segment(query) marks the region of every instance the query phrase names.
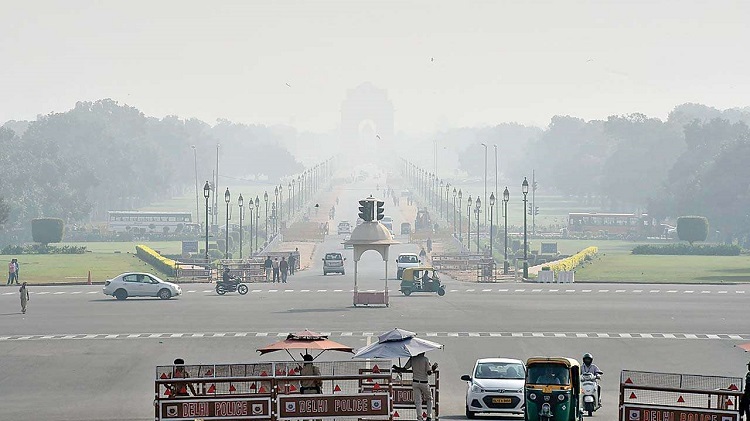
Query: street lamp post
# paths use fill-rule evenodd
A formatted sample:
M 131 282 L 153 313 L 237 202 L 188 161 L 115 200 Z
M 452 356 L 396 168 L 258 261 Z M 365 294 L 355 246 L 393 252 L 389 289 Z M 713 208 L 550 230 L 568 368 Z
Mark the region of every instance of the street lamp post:
M 291 207 L 296 214 L 296 212 L 295 198 L 296 190 L 296 179 L 293 177 L 291 181 L 291 199 L 292 205 Z
M 458 190 L 458 216 L 459 216 L 458 220 L 459 240 L 463 246 L 462 231 L 462 219 L 461 215 L 462 211 L 462 190 Z
M 278 228 L 277 222 L 278 218 L 277 214 L 277 210 L 276 203 L 272 203 L 271 219 L 272 221 L 272 229 L 274 233 L 274 237 L 277 233 L 277 226 Z
M 197 152 L 196 145 L 190 145 L 194 152 L 194 162 L 195 184 L 196 206 L 196 217 L 198 225 L 200 225 L 199 194 L 198 190 L 199 190 L 198 180 L 197 165 Z
M 467 202 L 467 246 L 468 252 L 470 252 L 471 246 L 471 236 L 472 208 L 473 204 L 471 195 L 469 195 Z
M 205 255 L 206 263 L 208 266 L 209 260 L 209 200 L 211 188 L 209 181 L 206 182 L 203 189 L 204 193 L 206 213 L 205 224 Z
M 475 203 L 475 211 L 477 223 L 477 254 L 481 253 L 480 250 L 480 224 L 481 204 L 481 200 L 478 196 Z
M 456 225 L 457 221 L 456 216 L 456 207 L 457 191 L 455 187 L 454 186 L 453 193 L 453 231 L 454 239 L 457 235 L 457 229 Z
M 254 201 L 256 211 L 255 222 L 255 247 L 254 249 L 257 254 L 258 251 L 259 223 L 260 207 L 260 203 L 259 198 L 256 194 L 256 197 Z
M 230 192 L 228 186 L 223 197 L 225 197 L 226 209 L 226 218 L 225 241 L 225 259 L 228 259 L 228 254 L 229 232 L 229 214 Z
M 264 235 L 266 240 L 265 242 L 267 245 L 269 237 L 268 232 L 268 194 L 267 192 L 268 191 L 264 192 L 265 212 L 265 228 Z
M 494 182 L 495 182 L 494 191 L 497 200 L 501 199 L 500 198 L 498 188 L 498 169 L 497 148 L 497 144 L 493 144 L 494 148 L 495 167 L 495 171 Z M 497 220 L 499 224 L 499 217 L 497 217 Z
M 449 193 L 450 183 L 446 183 L 445 189 L 446 199 L 444 203 L 445 203 L 445 215 L 448 226 L 450 225 L 450 216 L 448 211 L 449 201 Z M 442 201 L 442 196 L 441 198 L 441 203 Z
M 251 252 L 250 254 L 251 258 L 254 254 L 253 241 L 253 226 L 254 220 L 253 213 L 255 206 L 254 202 L 251 197 L 251 200 L 249 200 L 250 220 L 250 244 Z M 256 225 L 256 229 L 257 231 L 257 227 Z
M 275 198 L 272 207 L 273 210 L 279 209 L 279 186 L 276 186 L 274 190 Z M 272 211 L 272 215 L 274 216 L 273 221 L 273 228 L 274 234 L 276 234 L 278 230 L 277 229 L 277 220 L 275 212 Z
M 239 258 L 241 261 L 242 257 L 243 235 L 243 209 L 244 201 L 241 193 L 238 198 L 239 214 Z
M 527 204 L 527 196 L 529 187 L 530 186 L 525 176 L 522 185 L 523 201 L 524 205 L 523 209 L 524 219 L 524 254 L 523 271 L 523 275 L 524 279 L 528 279 L 528 266 L 527 255 L 528 251 L 527 236 L 527 214 L 526 210 Z
M 504 219 L 504 266 L 503 273 L 506 274 L 508 273 L 509 265 L 507 254 L 508 244 L 507 245 L 508 237 L 508 228 L 507 224 L 508 210 L 507 208 L 509 200 L 509 193 L 507 185 L 503 193 Z
M 494 264 L 493 243 L 494 238 L 493 235 L 494 228 L 493 225 L 493 215 L 495 200 L 495 196 L 493 191 L 490 196 L 490 203 L 489 201 L 490 207 L 490 255 L 492 259 L 493 263 L 493 271 L 494 269 Z
M 484 200 L 486 204 L 488 199 L 487 196 L 487 161 L 488 145 L 484 143 L 480 143 L 484 148 Z M 486 228 L 487 223 L 487 219 L 486 212 L 485 213 L 484 224 Z
M 288 190 L 288 201 L 287 205 L 288 211 L 288 220 L 291 220 L 292 204 L 292 184 L 293 183 L 289 182 L 287 192 Z
M 278 216 L 279 220 L 278 229 L 281 230 L 282 222 L 283 224 L 283 185 L 279 184 L 279 195 L 280 195 L 278 203 L 278 211 L 279 209 Z
M 442 194 L 444 186 L 443 180 L 440 180 L 439 185 L 439 200 L 435 203 L 438 205 L 440 217 L 442 218 L 443 214 L 442 209 L 443 208 L 442 203 Z

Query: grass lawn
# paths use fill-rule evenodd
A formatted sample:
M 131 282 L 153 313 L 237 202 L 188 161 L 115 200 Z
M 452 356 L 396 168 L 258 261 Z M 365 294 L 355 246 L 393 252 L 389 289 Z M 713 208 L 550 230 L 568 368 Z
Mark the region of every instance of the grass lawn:
M 88 251 L 95 253 L 113 253 L 116 251 L 123 253 L 135 253 L 135 246 L 139 244 L 145 244 L 163 254 L 181 254 L 181 241 L 166 241 L 144 242 L 140 242 L 79 242 L 54 244 L 57 246 L 62 246 L 66 245 L 75 246 L 86 246 Z
M 610 281 L 656 283 L 717 283 L 750 282 L 750 256 L 745 255 L 737 256 L 653 256 L 633 255 L 622 253 L 602 253 L 600 248 L 599 257 L 592 262 L 576 270 L 576 280 L 587 281 Z
M 24 255 L 18 256 L 0 255 L 0 261 L 6 262 L 15 257 L 19 259 L 20 265 L 20 281 L 25 281 L 30 284 L 39 283 L 59 283 L 86 282 L 88 273 L 90 269 L 93 282 L 101 282 L 124 272 L 133 271 L 141 271 L 153 273 L 161 278 L 167 280 L 150 265 L 146 264 L 136 257 L 133 250 L 132 254 L 123 253 L 119 254 L 111 253 L 90 253 L 71 255 Z

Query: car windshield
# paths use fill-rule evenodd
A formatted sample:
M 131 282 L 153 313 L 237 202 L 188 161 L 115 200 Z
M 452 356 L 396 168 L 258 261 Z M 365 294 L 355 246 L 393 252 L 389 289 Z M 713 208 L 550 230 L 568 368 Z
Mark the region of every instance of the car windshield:
M 568 367 L 560 364 L 548 363 L 532 364 L 528 369 L 526 381 L 531 384 L 543 384 L 550 385 L 554 384 L 561 385 L 570 385 L 570 379 Z
M 328 253 L 325 255 L 325 259 L 328 260 L 339 260 L 342 258 L 340 253 Z
M 404 255 L 400 256 L 399 261 L 401 263 L 418 263 L 419 261 L 417 256 L 411 255 Z
M 523 364 L 511 362 L 486 362 L 477 364 L 475 371 L 474 378 L 481 379 L 523 379 L 525 372 Z

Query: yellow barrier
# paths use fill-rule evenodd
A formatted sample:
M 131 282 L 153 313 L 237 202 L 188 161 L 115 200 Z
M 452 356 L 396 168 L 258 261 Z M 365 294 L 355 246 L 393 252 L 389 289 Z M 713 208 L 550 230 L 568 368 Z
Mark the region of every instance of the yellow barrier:
M 592 256 L 598 253 L 598 247 L 593 246 L 585 249 L 567 258 L 555 263 L 548 265 L 551 271 L 557 272 L 564 271 L 572 271 L 585 260 L 588 256 Z

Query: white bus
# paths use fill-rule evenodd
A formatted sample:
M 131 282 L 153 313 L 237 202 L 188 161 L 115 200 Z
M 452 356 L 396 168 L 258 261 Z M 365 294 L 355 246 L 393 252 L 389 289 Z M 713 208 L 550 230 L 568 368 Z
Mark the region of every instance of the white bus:
M 142 211 L 108 211 L 108 230 L 114 232 L 129 232 L 135 229 L 140 232 L 168 232 L 173 233 L 179 230 L 189 230 L 193 228 L 192 220 L 192 216 L 190 212 L 164 212 Z

